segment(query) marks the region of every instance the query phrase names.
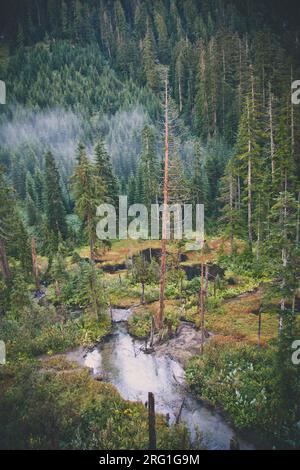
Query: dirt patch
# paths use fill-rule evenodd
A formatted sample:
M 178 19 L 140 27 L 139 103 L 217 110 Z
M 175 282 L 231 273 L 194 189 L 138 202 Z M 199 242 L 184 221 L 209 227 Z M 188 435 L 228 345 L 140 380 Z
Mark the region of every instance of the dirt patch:
M 175 336 L 166 342 L 161 344 L 154 344 L 155 353 L 162 356 L 166 355 L 178 362 L 184 367 L 191 358 L 196 355 L 200 353 L 201 343 L 201 331 L 196 330 L 195 325 L 189 322 L 182 322 L 177 329 Z M 209 340 L 212 335 L 210 333 L 206 333 L 205 337 L 205 341 Z

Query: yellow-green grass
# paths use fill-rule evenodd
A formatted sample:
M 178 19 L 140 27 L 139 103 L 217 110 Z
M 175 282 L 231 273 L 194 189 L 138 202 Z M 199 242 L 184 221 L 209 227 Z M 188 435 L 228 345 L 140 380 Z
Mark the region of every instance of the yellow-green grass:
M 128 258 L 138 253 L 143 250 L 151 248 L 160 248 L 160 240 L 136 240 L 128 239 L 126 240 L 121 240 L 113 241 L 111 249 L 104 253 L 100 253 L 97 257 L 104 265 L 113 265 L 125 263 Z M 89 258 L 89 247 L 85 246 L 77 250 L 80 256 L 84 258 Z
M 258 311 L 260 307 L 262 299 L 262 291 L 249 293 L 231 300 L 222 302 L 219 307 L 206 312 L 205 319 L 205 328 L 215 336 L 226 337 L 231 341 L 241 341 L 250 344 L 258 344 Z M 181 317 L 196 323 L 198 328 L 200 325 L 200 317 L 196 305 L 183 310 L 179 300 L 166 300 L 165 311 L 166 318 L 171 321 L 173 328 L 177 327 Z M 159 308 L 159 302 L 152 302 L 154 303 L 140 306 L 134 309 L 135 322 L 131 322 L 130 331 L 137 336 L 139 336 L 138 332 L 149 333 L 150 321 L 151 316 L 156 316 Z M 274 311 L 274 306 L 270 304 L 270 311 L 264 310 L 261 316 L 261 334 L 260 341 L 261 345 L 265 346 L 278 335 L 278 317 Z M 300 328 L 300 321 L 298 318 L 297 323 L 297 328 Z
M 8 45 L 4 44 L 1 44 L 0 47 L 0 65 L 5 66 L 6 66 L 9 55 L 9 49 Z
M 258 312 L 261 302 L 261 292 L 250 293 L 244 296 L 233 299 L 228 302 L 223 302 L 221 308 L 206 315 L 206 326 L 208 330 L 215 333 L 233 337 L 233 338 L 256 344 L 258 340 L 258 325 L 259 317 Z M 277 335 L 278 327 L 278 321 L 277 316 L 273 313 L 264 312 L 261 316 L 261 344 L 265 344 Z

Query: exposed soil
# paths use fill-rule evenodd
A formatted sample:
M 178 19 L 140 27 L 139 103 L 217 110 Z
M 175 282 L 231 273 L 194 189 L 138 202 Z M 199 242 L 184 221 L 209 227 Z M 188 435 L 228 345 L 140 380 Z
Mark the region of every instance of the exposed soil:
M 167 341 L 163 343 L 154 344 L 155 353 L 160 356 L 166 355 L 178 362 L 184 367 L 191 358 L 200 352 L 201 344 L 201 331 L 196 330 L 195 325 L 190 322 L 182 322 L 178 328 L 174 337 Z M 206 342 L 213 334 L 206 332 L 205 337 Z

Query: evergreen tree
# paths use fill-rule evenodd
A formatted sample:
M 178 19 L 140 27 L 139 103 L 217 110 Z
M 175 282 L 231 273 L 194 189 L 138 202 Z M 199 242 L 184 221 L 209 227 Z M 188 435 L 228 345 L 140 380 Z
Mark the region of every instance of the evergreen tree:
M 203 151 L 199 142 L 195 143 L 195 151 L 194 162 L 191 180 L 190 187 L 190 193 L 191 193 L 190 197 L 191 201 L 194 205 L 198 204 L 202 204 L 206 205 L 208 188 L 207 187 L 207 181 L 205 175 L 204 163 L 203 158 Z
M 156 64 L 155 52 L 154 45 L 154 41 L 152 31 L 148 20 L 147 32 L 143 42 L 143 54 L 144 70 L 148 86 L 155 92 L 159 92 L 159 81 Z
M 128 204 L 131 205 L 135 203 L 136 203 L 136 178 L 134 174 L 132 173 L 129 178 L 127 188 L 128 200 Z
M 2 274 L 4 281 L 8 281 L 11 276 L 11 272 L 8 261 L 7 252 L 7 245 L 9 240 L 10 234 L 10 218 L 12 217 L 14 205 L 13 200 L 13 193 L 12 188 L 8 187 L 5 179 L 4 172 L 2 167 L 0 167 L 0 198 L 1 202 L 0 209 L 0 266 Z
M 48 230 L 53 233 L 57 241 L 56 248 L 58 247 L 58 242 L 60 235 L 64 240 L 67 235 L 67 228 L 65 216 L 66 216 L 62 192 L 60 184 L 60 176 L 53 156 L 51 152 L 48 152 L 45 157 L 45 172 L 44 195 L 45 207 Z
M 75 201 L 75 211 L 80 218 L 86 230 L 89 241 L 90 251 L 90 257 L 91 261 L 95 261 L 96 224 L 97 222 L 96 215 L 96 209 L 99 204 L 104 201 L 105 195 L 105 188 L 103 180 L 98 175 L 98 170 L 96 166 L 90 162 L 85 150 L 81 146 L 80 157 L 74 171 L 72 178 L 72 184 Z
M 141 253 L 140 255 L 134 256 L 133 261 L 132 267 L 131 271 L 134 282 L 140 283 L 141 287 L 141 303 L 144 304 L 145 302 L 145 286 L 153 282 L 158 281 L 159 277 L 159 266 L 153 258 L 150 263 L 146 259 Z
M 69 27 L 68 14 L 68 10 L 67 3 L 63 0 L 62 0 L 61 7 L 61 25 L 62 35 L 64 38 L 68 38 L 70 34 Z
M 141 172 L 143 177 L 144 195 L 144 202 L 149 208 L 151 204 L 156 202 L 159 192 L 159 168 L 156 151 L 155 144 L 155 138 L 153 130 L 147 125 L 143 128 L 142 135 L 142 152 L 140 158 L 140 164 Z
M 108 305 L 105 293 L 103 280 L 101 279 L 99 271 L 96 267 L 94 263 L 83 262 L 80 267 L 81 268 L 80 277 L 81 290 L 88 306 L 88 310 L 90 310 L 93 315 L 99 322 L 107 312 Z
M 29 226 L 34 226 L 38 224 L 39 220 L 39 213 L 35 203 L 31 196 L 28 194 L 26 198 L 26 206 L 27 218 L 27 222 Z
M 94 157 L 96 165 L 96 170 L 98 175 L 103 182 L 104 186 L 103 190 L 105 193 L 105 201 L 117 205 L 118 201 L 118 187 L 116 178 L 114 174 L 112 166 L 110 157 L 106 150 L 104 142 L 102 139 L 99 139 L 95 147 L 94 152 Z

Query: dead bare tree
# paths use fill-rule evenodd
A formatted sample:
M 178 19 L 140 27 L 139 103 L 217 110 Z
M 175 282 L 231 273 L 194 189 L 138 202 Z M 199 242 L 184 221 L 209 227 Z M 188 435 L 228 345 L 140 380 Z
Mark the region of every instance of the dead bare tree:
M 155 409 L 155 403 L 154 394 L 150 392 L 148 394 L 148 416 L 149 436 L 149 449 L 152 450 L 156 450 L 156 430 Z
M 162 330 L 163 324 L 165 305 L 165 295 L 166 273 L 166 264 L 167 242 L 167 206 L 168 202 L 169 170 L 169 130 L 168 107 L 168 75 L 166 71 L 165 84 L 165 151 L 164 174 L 163 197 L 162 231 L 161 252 L 161 261 L 160 284 L 159 314 L 158 317 L 158 328 Z
M 5 244 L 3 239 L 0 236 L 0 266 L 4 280 L 7 281 L 11 276 L 10 268 L 8 262 Z
M 39 289 L 40 287 L 39 277 L 37 261 L 36 241 L 35 239 L 36 238 L 32 238 L 31 248 L 32 258 L 32 265 L 33 275 L 35 280 L 36 288 Z
M 200 289 L 199 290 L 199 298 L 198 307 L 200 316 L 201 332 L 201 355 L 203 354 L 204 342 L 204 272 L 205 266 L 204 268 L 204 264 L 202 261 L 201 266 Z
M 261 343 L 261 335 L 262 319 L 262 309 L 260 306 L 258 314 L 258 346 L 260 349 Z

